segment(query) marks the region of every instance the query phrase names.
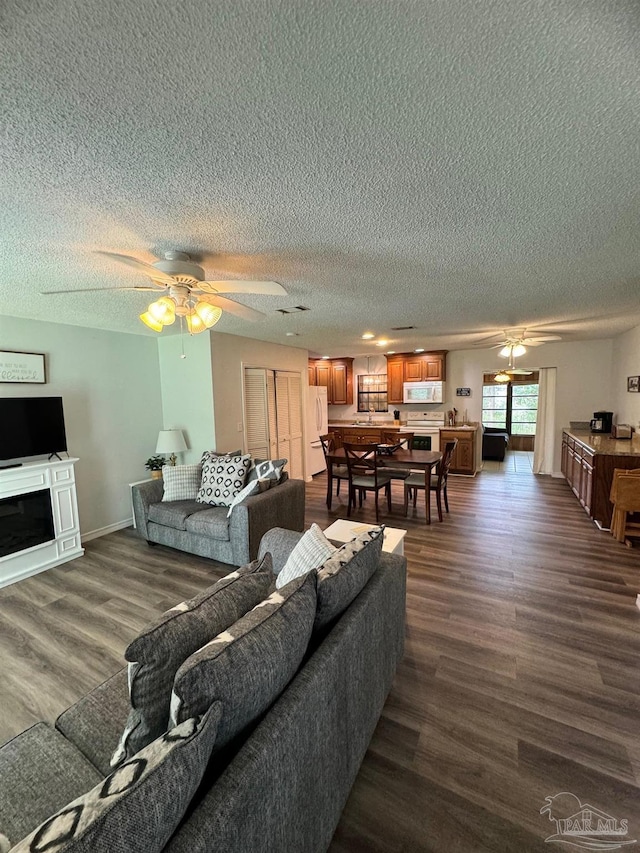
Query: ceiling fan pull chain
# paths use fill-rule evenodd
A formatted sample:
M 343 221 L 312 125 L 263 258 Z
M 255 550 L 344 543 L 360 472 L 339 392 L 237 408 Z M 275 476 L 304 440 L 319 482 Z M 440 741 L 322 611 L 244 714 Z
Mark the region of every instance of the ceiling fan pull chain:
M 184 350 L 184 321 L 183 323 L 184 318 L 180 315 L 180 327 L 181 349 L 181 353 L 180 358 L 185 360 L 186 356 Z

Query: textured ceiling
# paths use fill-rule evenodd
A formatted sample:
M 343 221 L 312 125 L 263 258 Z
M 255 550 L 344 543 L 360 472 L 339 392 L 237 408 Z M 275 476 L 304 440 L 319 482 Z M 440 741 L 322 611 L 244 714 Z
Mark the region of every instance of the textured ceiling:
M 165 2 L 161 0 L 5 0 L 0 6 L 0 81 L 4 129 L 0 137 L 0 309 L 1 313 L 146 334 L 137 318 L 149 295 L 120 291 L 40 297 L 41 290 L 145 284 L 143 277 L 94 253 L 99 249 L 128 253 L 150 262 L 167 248 L 191 252 L 204 266 L 208 278 L 274 278 L 286 287 L 289 297 L 236 297 L 268 315 L 255 325 L 224 315 L 217 330 L 300 346 L 328 356 L 381 351 L 359 339 L 368 329 L 389 339 L 386 349 L 463 348 L 490 332 L 515 326 L 559 331 L 565 340 L 608 336 L 640 323 L 640 190 L 640 4 L 635 0 L 539 0 L 533 3 L 467 0 L 257 0 Z M 309 312 L 282 317 L 275 309 L 305 305 Z M 392 326 L 409 326 L 415 331 L 393 333 Z

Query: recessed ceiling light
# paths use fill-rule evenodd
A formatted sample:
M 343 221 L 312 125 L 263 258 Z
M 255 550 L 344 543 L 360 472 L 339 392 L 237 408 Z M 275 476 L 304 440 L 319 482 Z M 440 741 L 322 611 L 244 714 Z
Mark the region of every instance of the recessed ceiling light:
M 381 340 L 376 342 L 376 346 L 382 347 L 388 345 L 388 341 L 386 340 Z
M 362 335 L 362 339 L 369 340 L 374 338 L 376 334 L 368 332 Z
M 330 359 L 330 356 L 326 355 L 321 357 L 323 358 L 322 359 L 326 360 Z
M 420 353 L 425 351 L 424 348 L 417 348 L 413 351 L 416 353 Z
M 387 351 L 387 354 L 395 354 L 395 351 Z
M 284 334 L 287 334 L 285 335 L 290 337 L 293 336 L 299 336 L 299 333 L 289 331 Z

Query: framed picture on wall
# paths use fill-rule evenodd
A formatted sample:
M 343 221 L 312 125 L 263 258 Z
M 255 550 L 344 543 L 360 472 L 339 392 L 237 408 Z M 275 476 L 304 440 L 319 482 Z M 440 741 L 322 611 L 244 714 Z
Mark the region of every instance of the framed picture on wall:
M 45 358 L 44 354 L 18 352 L 0 351 L 0 383 L 17 383 L 40 384 L 46 383 L 45 368 Z
M 640 376 L 629 376 L 627 379 L 627 392 L 640 392 Z

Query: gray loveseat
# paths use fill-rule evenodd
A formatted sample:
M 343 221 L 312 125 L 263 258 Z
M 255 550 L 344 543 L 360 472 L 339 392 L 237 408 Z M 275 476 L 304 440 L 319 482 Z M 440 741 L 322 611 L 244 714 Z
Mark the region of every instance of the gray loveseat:
M 406 558 L 382 552 L 379 565 L 364 588 L 332 626 L 309 647 L 306 658 L 284 692 L 223 758 L 214 758 L 184 818 L 164 848 L 169 853 L 319 853 L 327 849 L 374 730 L 403 652 L 406 586 Z M 108 774 L 109 759 L 119 738 L 129 709 L 126 670 L 122 670 L 63 713 L 53 729 L 42 722 L 8 743 L 0 753 L 7 750 L 26 753 L 20 767 L 21 776 L 49 774 L 51 782 L 33 806 L 41 811 L 61 795 L 61 786 L 88 785 Z M 272 552 L 275 572 L 281 568 L 300 534 L 286 530 L 271 530 L 263 540 L 259 553 Z M 0 789 L 0 823 L 2 819 L 2 793 Z M 66 761 L 70 772 L 59 771 Z
M 133 508 L 136 528 L 149 544 L 160 544 L 236 566 L 244 565 L 256 557 L 261 539 L 268 530 L 278 526 L 301 532 L 304 526 L 305 481 L 292 479 L 284 472 L 279 482 L 263 493 L 251 496 L 232 510 L 231 517 L 227 518 L 228 507 L 214 507 L 194 501 L 163 501 L 163 483 L 161 479 L 149 481 L 132 487 Z

